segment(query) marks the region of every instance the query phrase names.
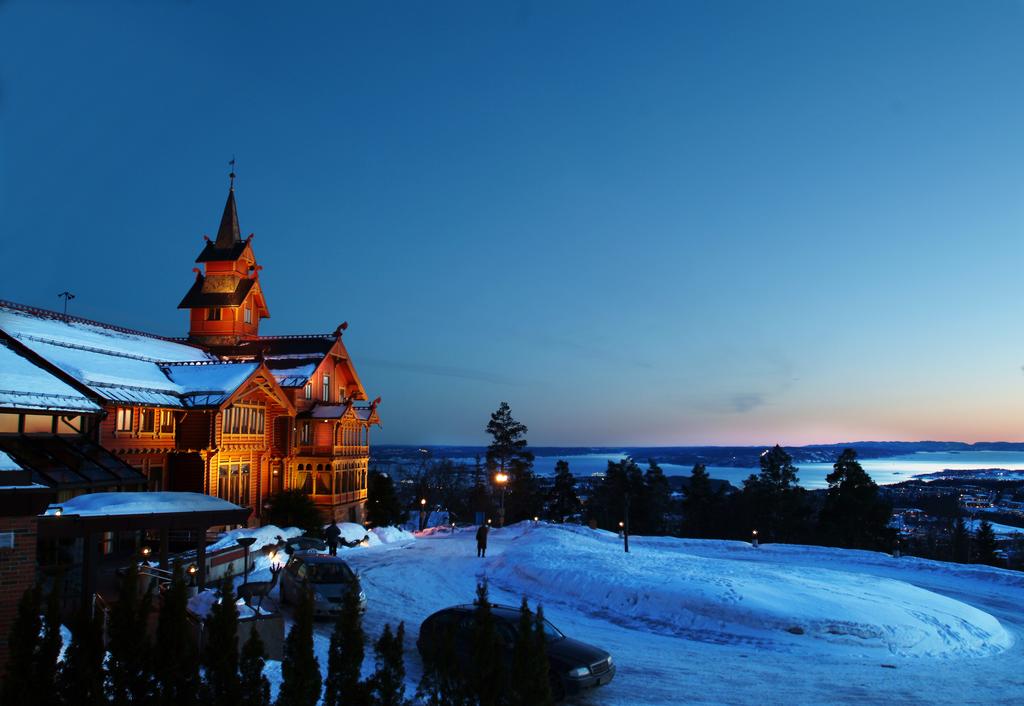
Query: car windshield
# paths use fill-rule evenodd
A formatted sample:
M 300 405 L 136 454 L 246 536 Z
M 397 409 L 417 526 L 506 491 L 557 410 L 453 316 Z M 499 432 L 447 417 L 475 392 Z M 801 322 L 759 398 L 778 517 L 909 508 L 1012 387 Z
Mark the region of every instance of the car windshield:
M 315 583 L 345 583 L 350 582 L 353 578 L 353 573 L 346 565 L 338 563 L 309 563 L 307 566 L 307 577 L 310 582 Z

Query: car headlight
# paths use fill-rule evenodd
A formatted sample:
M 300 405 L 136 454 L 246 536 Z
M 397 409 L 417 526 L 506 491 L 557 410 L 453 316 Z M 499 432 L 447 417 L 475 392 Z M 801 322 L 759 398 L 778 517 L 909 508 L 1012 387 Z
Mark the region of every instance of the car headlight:
M 590 670 L 589 666 L 584 666 L 573 669 L 568 672 L 569 676 L 575 678 L 579 678 L 584 677 L 590 674 Z
M 611 656 L 609 655 L 606 660 L 609 667 L 613 666 L 613 660 Z
M 360 602 L 365 602 L 366 600 L 366 596 L 364 592 L 360 591 L 358 595 L 358 598 Z

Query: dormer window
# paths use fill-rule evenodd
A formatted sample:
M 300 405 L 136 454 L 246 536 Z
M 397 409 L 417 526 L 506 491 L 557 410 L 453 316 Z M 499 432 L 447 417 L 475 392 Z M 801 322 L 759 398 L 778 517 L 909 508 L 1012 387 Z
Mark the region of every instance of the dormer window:
M 311 426 L 309 422 L 304 422 L 301 428 L 301 443 L 306 444 L 311 444 Z
M 324 374 L 322 380 L 322 397 L 324 402 L 330 402 L 330 378 L 329 374 Z
M 206 310 L 206 319 L 209 321 L 220 321 L 222 317 L 221 309 L 216 307 L 211 307 Z
M 306 400 L 312 400 L 312 382 L 307 382 L 305 386 L 304 395 Z

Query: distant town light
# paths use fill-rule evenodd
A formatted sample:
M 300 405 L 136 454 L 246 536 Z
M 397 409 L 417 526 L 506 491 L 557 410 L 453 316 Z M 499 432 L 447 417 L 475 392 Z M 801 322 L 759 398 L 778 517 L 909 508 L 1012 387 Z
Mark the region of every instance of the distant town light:
M 421 506 L 425 506 L 427 502 L 428 501 L 424 498 L 423 497 L 420 501 Z

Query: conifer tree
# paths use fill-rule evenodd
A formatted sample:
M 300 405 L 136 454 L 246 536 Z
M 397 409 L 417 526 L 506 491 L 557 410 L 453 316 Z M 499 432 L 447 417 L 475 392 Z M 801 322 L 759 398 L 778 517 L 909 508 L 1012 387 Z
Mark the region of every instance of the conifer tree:
M 878 487 L 856 459 L 856 450 L 849 448 L 843 451 L 833 465 L 833 471 L 826 478 L 829 485 L 824 505 L 819 515 L 819 527 L 823 540 L 832 546 L 869 549 L 880 549 L 890 546 L 894 537 L 894 531 L 887 526 L 891 515 L 891 505 L 878 496 Z
M 652 458 L 643 478 L 644 493 L 640 503 L 638 515 L 639 526 L 633 529 L 634 532 L 652 535 L 660 535 L 665 534 L 667 528 L 665 518 L 668 513 L 671 501 L 671 489 L 667 478 L 658 464 Z
M 777 444 L 775 447 L 762 453 L 760 457 L 760 474 L 750 476 L 744 481 L 743 494 L 746 507 L 750 513 L 749 522 L 754 526 L 746 530 L 757 529 L 761 537 L 773 541 L 799 541 L 807 535 L 806 525 L 810 512 L 806 498 L 806 491 L 797 484 L 797 469 L 793 466 L 791 456 Z
M 466 681 L 461 672 L 456 650 L 456 636 L 454 624 L 445 624 L 432 636 L 433 642 L 430 651 L 424 656 L 424 671 L 417 690 L 416 697 L 425 706 L 472 706 L 473 702 L 468 695 Z
M 153 651 L 148 634 L 148 623 L 152 600 L 152 583 L 140 598 L 139 591 L 139 577 L 138 566 L 133 562 L 122 578 L 117 601 L 110 611 L 107 674 L 107 692 L 113 706 L 139 706 L 152 702 L 155 695 L 155 681 L 153 671 Z
M 478 584 L 477 589 L 476 608 L 474 612 L 473 655 L 470 677 L 470 689 L 472 698 L 480 706 L 498 706 L 501 702 L 504 680 L 504 671 L 502 665 L 502 647 L 497 633 L 489 599 L 487 581 Z
M 104 691 L 104 660 L 106 651 L 103 642 L 103 624 L 102 613 L 86 607 L 77 612 L 71 630 L 71 640 L 67 648 L 57 676 L 57 690 L 64 704 L 80 706 L 101 706 L 107 703 L 106 695 Z
M 42 689 L 35 694 L 36 702 L 39 706 L 55 706 L 60 702 L 55 687 L 58 663 L 62 642 L 60 631 L 61 622 L 60 615 L 60 576 L 56 576 L 46 602 L 45 618 L 43 625 L 43 633 L 40 640 L 34 667 L 34 681 Z
M 384 631 L 375 645 L 376 669 L 370 680 L 373 706 L 405 706 L 410 703 L 405 697 L 404 689 L 405 671 L 403 656 L 404 634 L 404 623 L 399 623 L 398 630 L 392 633 L 390 624 L 385 624 Z
M 962 516 L 959 516 L 955 521 L 951 535 L 951 541 L 952 561 L 960 563 L 968 563 L 970 559 L 970 534 Z
M 155 670 L 158 693 L 158 703 L 162 706 L 189 706 L 198 702 L 200 683 L 198 657 L 187 616 L 188 592 L 180 563 L 175 563 L 171 581 L 164 593 L 157 626 Z
M 264 673 L 266 655 L 263 642 L 254 623 L 249 636 L 242 648 L 240 656 L 240 699 L 239 703 L 245 706 L 270 706 L 270 683 Z
M 361 672 L 365 654 L 365 636 L 362 626 L 358 595 L 359 588 L 353 583 L 343 597 L 342 610 L 338 617 L 332 632 L 328 656 L 328 668 L 324 688 L 323 706 L 365 706 L 368 701 L 368 685 L 361 680 Z
M 0 692 L 0 704 L 26 704 L 31 703 L 40 686 L 35 680 L 38 649 L 38 637 L 42 628 L 42 621 L 40 616 L 41 588 L 37 585 L 25 590 L 20 598 L 15 619 L 8 637 L 9 652 Z
M 294 617 L 294 622 L 286 638 L 282 663 L 282 682 L 275 706 L 315 706 L 320 698 L 322 683 L 318 662 L 313 651 L 313 601 L 312 590 L 302 590 L 300 594 Z
M 974 537 L 975 548 L 978 562 L 993 566 L 999 566 L 1000 563 L 996 555 L 997 545 L 996 539 L 993 528 L 987 519 L 982 519 Z
M 570 471 L 568 462 L 559 459 L 555 466 L 555 475 L 553 489 L 551 494 L 550 513 L 554 520 L 558 522 L 564 522 L 566 518 L 579 512 L 581 505 L 576 489 L 576 479 Z
M 538 604 L 534 617 L 533 634 L 533 646 L 534 674 L 531 682 L 533 686 L 532 702 L 538 706 L 549 706 L 554 703 L 550 673 L 550 666 L 547 655 L 547 641 L 544 616 L 542 606 Z
M 487 467 L 493 478 L 498 471 L 505 473 L 508 477 L 505 493 L 505 523 L 516 522 L 539 513 L 542 499 L 532 469 L 534 456 L 527 448 L 527 427 L 512 417 L 508 402 L 502 402 L 497 410 L 492 414 L 485 430 L 493 439 L 486 452 Z
M 683 520 L 682 518 L 681 533 L 683 537 L 706 538 L 714 537 L 720 528 L 717 516 L 722 506 L 722 493 L 713 491 L 709 476 L 703 463 L 698 463 L 693 466 L 688 486 L 683 489 L 684 497 L 682 504 Z
M 201 691 L 203 703 L 208 706 L 233 706 L 238 703 L 240 692 L 238 634 L 238 613 L 232 580 L 229 576 L 222 581 L 220 588 L 220 601 L 213 605 L 211 612 L 205 623 L 205 642 L 202 654 L 202 663 L 205 673 Z
M 513 657 L 511 670 L 509 706 L 535 706 L 531 701 L 532 693 L 531 682 L 534 676 L 534 665 L 532 657 L 533 646 L 533 616 L 528 606 L 526 596 L 522 597 L 515 640 L 513 647 Z

